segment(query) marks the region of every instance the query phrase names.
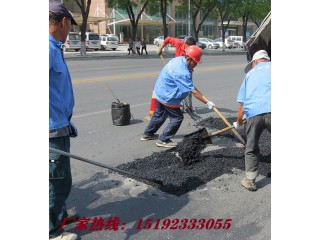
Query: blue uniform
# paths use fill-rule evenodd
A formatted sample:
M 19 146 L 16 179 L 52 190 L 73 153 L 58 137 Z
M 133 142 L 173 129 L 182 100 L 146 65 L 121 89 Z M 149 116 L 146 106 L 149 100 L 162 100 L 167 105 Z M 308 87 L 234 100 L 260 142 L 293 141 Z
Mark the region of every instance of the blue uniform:
M 61 42 L 55 40 L 53 36 L 49 34 L 49 147 L 50 147 L 70 153 L 70 143 L 69 128 L 73 110 L 74 103 L 74 99 L 70 75 L 61 50 Z M 62 229 L 60 229 L 63 219 L 67 217 L 66 205 L 66 201 L 70 193 L 72 185 L 72 179 L 70 161 L 69 157 L 56 153 L 50 152 L 49 157 L 49 237 L 52 238 L 56 237 L 62 234 Z M 54 132 L 53 136 L 50 135 Z
M 186 98 L 191 91 L 195 89 L 192 80 L 192 71 L 189 70 L 188 65 L 184 56 L 180 57 L 177 57 L 169 61 L 163 69 L 158 78 L 155 85 L 154 90 L 154 95 L 157 100 L 157 106 L 155 111 L 147 127 L 143 133 L 147 136 L 153 136 L 166 120 L 169 116 L 170 122 L 159 137 L 159 140 L 166 143 L 171 142 L 171 138 L 176 134 L 183 120 L 183 114 L 180 108 L 180 103 L 182 99 Z
M 260 114 L 265 113 L 271 112 L 271 62 L 261 62 L 248 72 L 244 79 L 239 91 L 237 101 L 242 104 L 243 104 L 245 115 L 249 118 Z
M 156 99 L 162 103 L 166 105 L 173 106 L 179 106 L 182 99 L 186 98 L 191 91 L 195 89 L 192 80 L 192 73 L 189 69 L 184 56 L 180 57 L 177 57 L 169 61 L 167 65 L 163 69 L 160 74 L 156 82 L 154 89 L 154 94 Z
M 62 128 L 68 126 L 71 118 L 74 105 L 74 98 L 71 80 L 70 75 L 61 50 L 61 44 L 63 43 L 56 41 L 49 33 L 49 99 L 49 130 L 53 130 Z
M 260 156 L 259 140 L 264 128 L 271 133 L 271 62 L 260 62 L 247 73 L 240 88 L 237 100 L 239 103 L 243 104 L 244 112 L 247 119 L 246 129 L 247 141 L 245 152 L 245 162 L 246 178 L 250 180 L 255 180 L 258 175 L 258 171 Z

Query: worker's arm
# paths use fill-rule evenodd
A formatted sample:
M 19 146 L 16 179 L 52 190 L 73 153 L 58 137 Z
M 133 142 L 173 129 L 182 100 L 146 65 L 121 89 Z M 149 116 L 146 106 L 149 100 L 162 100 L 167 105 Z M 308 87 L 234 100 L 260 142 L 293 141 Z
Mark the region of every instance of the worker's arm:
M 192 93 L 194 97 L 195 97 L 206 105 L 209 109 L 212 109 L 215 105 L 214 103 L 203 97 L 203 96 L 198 90 L 194 89 L 193 91 L 192 89 Z
M 175 38 L 171 37 L 168 37 L 166 38 L 165 39 L 157 51 L 158 55 L 161 55 L 162 54 L 162 50 L 166 45 L 170 43 L 173 47 L 175 44 Z
M 240 104 L 239 108 L 238 109 L 237 118 L 237 122 L 239 125 L 243 125 L 243 121 L 244 111 L 243 104 Z

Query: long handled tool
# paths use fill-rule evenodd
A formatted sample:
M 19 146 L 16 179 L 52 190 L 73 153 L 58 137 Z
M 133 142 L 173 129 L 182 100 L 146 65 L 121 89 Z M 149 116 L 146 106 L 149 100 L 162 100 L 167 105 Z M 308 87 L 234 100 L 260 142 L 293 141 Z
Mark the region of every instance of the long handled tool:
M 230 124 L 226 118 L 222 115 L 218 109 L 214 106 L 213 109 L 213 111 L 217 113 L 218 115 L 224 122 L 228 127 L 230 127 L 233 125 L 231 124 Z M 232 131 L 244 146 L 246 146 L 246 144 L 244 140 L 241 136 L 237 131 L 235 128 L 231 128 L 231 132 Z M 208 99 L 204 96 L 203 95 L 198 89 L 196 89 L 202 96 L 204 99 L 208 101 Z
M 185 109 L 186 111 L 192 119 L 196 121 L 201 119 L 201 117 L 200 117 L 191 111 L 191 109 L 186 100 L 184 98 L 183 102 L 186 106 Z M 160 55 L 159 55 L 164 65 L 166 65 L 166 63 L 161 53 Z
M 136 175 L 132 173 L 116 168 L 111 167 L 104 164 L 100 163 L 72 154 L 66 152 L 53 148 L 49 147 L 49 151 L 73 158 L 90 164 L 98 166 L 104 168 L 129 176 L 147 181 L 158 184 L 158 185 L 162 186 L 163 184 L 164 183 L 160 180 L 153 179 Z
M 218 130 L 210 134 L 207 135 L 209 136 L 205 136 L 207 137 L 205 138 L 215 136 L 230 130 L 236 127 L 233 125 L 230 126 L 225 128 L 224 128 L 220 130 Z M 244 119 L 243 124 L 247 122 L 247 120 L 245 120 Z
M 233 125 L 230 126 L 222 129 L 209 134 L 205 127 L 201 129 L 200 129 L 195 132 L 185 135 L 184 138 L 189 138 L 196 135 L 202 138 L 203 139 L 205 139 L 206 143 L 212 143 L 211 137 L 216 136 L 220 134 L 228 131 L 236 127 Z M 246 123 L 247 121 L 248 120 L 244 120 L 243 123 Z

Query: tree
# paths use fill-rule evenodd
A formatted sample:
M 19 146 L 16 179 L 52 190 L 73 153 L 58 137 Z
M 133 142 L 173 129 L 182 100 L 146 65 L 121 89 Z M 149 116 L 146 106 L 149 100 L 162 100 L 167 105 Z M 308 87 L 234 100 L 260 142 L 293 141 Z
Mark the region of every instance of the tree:
M 167 16 L 167 9 L 168 5 L 172 3 L 172 0 L 151 0 L 150 2 L 149 11 L 150 15 L 153 15 L 159 12 L 162 18 L 162 22 L 164 38 L 166 38 L 168 35 Z
M 112 8 L 116 8 L 125 9 L 129 17 L 129 18 L 131 25 L 132 30 L 131 34 L 131 38 L 134 42 L 136 40 L 137 30 L 139 21 L 141 17 L 141 16 L 149 2 L 149 0 L 138 0 L 134 1 L 126 0 L 108 0 L 107 5 L 108 3 L 108 7 Z M 139 4 L 140 5 L 142 5 L 142 7 L 140 11 L 138 13 L 136 18 L 135 16 L 134 9 L 138 9 Z
M 235 15 L 239 15 L 242 19 L 242 30 L 243 42 L 246 42 L 247 22 L 248 24 L 249 17 L 255 9 L 256 7 L 256 2 L 259 0 L 238 0 L 236 10 L 236 12 L 239 13 Z
M 91 0 L 86 0 L 88 1 L 83 0 L 63 0 L 66 2 L 73 2 L 75 1 L 76 3 L 79 7 L 81 11 L 82 17 L 83 18 L 82 23 L 80 27 L 81 33 L 81 47 L 80 54 L 81 56 L 85 56 L 86 54 L 86 42 L 85 44 L 86 38 L 86 34 L 88 17 L 90 9 L 91 4 Z
M 265 17 L 266 17 L 271 10 L 271 0 L 256 0 L 256 3 L 254 8 L 250 15 L 250 19 L 255 23 L 258 28 Z
M 216 10 L 220 18 L 221 22 L 222 40 L 223 46 L 222 51 L 225 51 L 225 34 L 230 22 L 233 9 L 235 8 L 237 0 L 217 0 L 216 6 L 215 10 Z M 225 26 L 224 21 L 227 20 L 227 24 Z
M 195 38 L 198 42 L 199 33 L 203 24 L 207 18 L 212 12 L 216 5 L 216 0 L 190 0 L 190 10 L 192 14 L 193 30 Z M 187 10 L 189 0 L 181 0 L 182 5 L 183 7 L 184 5 Z M 196 26 L 196 21 L 197 17 L 200 13 L 200 23 Z

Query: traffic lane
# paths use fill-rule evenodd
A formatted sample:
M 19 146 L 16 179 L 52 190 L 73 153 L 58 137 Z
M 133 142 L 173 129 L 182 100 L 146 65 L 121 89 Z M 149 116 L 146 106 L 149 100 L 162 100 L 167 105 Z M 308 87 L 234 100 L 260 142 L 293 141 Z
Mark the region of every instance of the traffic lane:
M 117 73 L 119 74 L 113 77 L 108 76 L 104 76 L 76 79 L 71 72 L 76 102 L 75 114 L 86 114 L 92 112 L 102 111 L 107 108 L 110 109 L 111 103 L 116 100 L 108 88 L 108 85 L 120 101 L 129 103 L 135 105 L 137 104 L 146 107 L 150 101 L 153 87 L 160 72 L 158 71 L 152 73 L 140 72 L 138 69 L 132 68 L 130 74 Z M 226 66 L 212 66 L 201 68 L 196 68 L 194 74 L 194 82 L 195 84 L 203 94 L 214 101 L 228 99 L 224 96 L 236 95 L 241 83 L 243 77 L 242 64 L 237 64 Z M 223 102 L 215 102 L 223 106 Z M 93 70 L 91 75 L 95 74 Z M 229 98 L 233 101 L 234 101 L 234 98 Z M 227 90 L 227 95 L 224 94 Z
M 164 65 L 160 58 L 161 57 L 151 58 L 146 57 L 140 58 L 142 57 L 126 58 L 128 57 L 120 58 L 115 58 L 111 57 L 109 58 L 103 58 L 95 60 L 74 60 L 70 61 L 66 60 L 67 62 L 72 79 L 87 79 L 103 77 L 110 77 L 111 81 L 113 76 L 123 75 L 127 75 L 133 72 L 142 73 L 151 73 L 156 74 L 160 73 Z M 241 64 L 245 65 L 246 61 L 245 57 L 241 55 L 221 56 L 204 55 L 202 64 L 200 64 L 195 68 L 199 69 L 229 65 Z M 172 58 L 164 56 L 166 62 L 170 61 Z

